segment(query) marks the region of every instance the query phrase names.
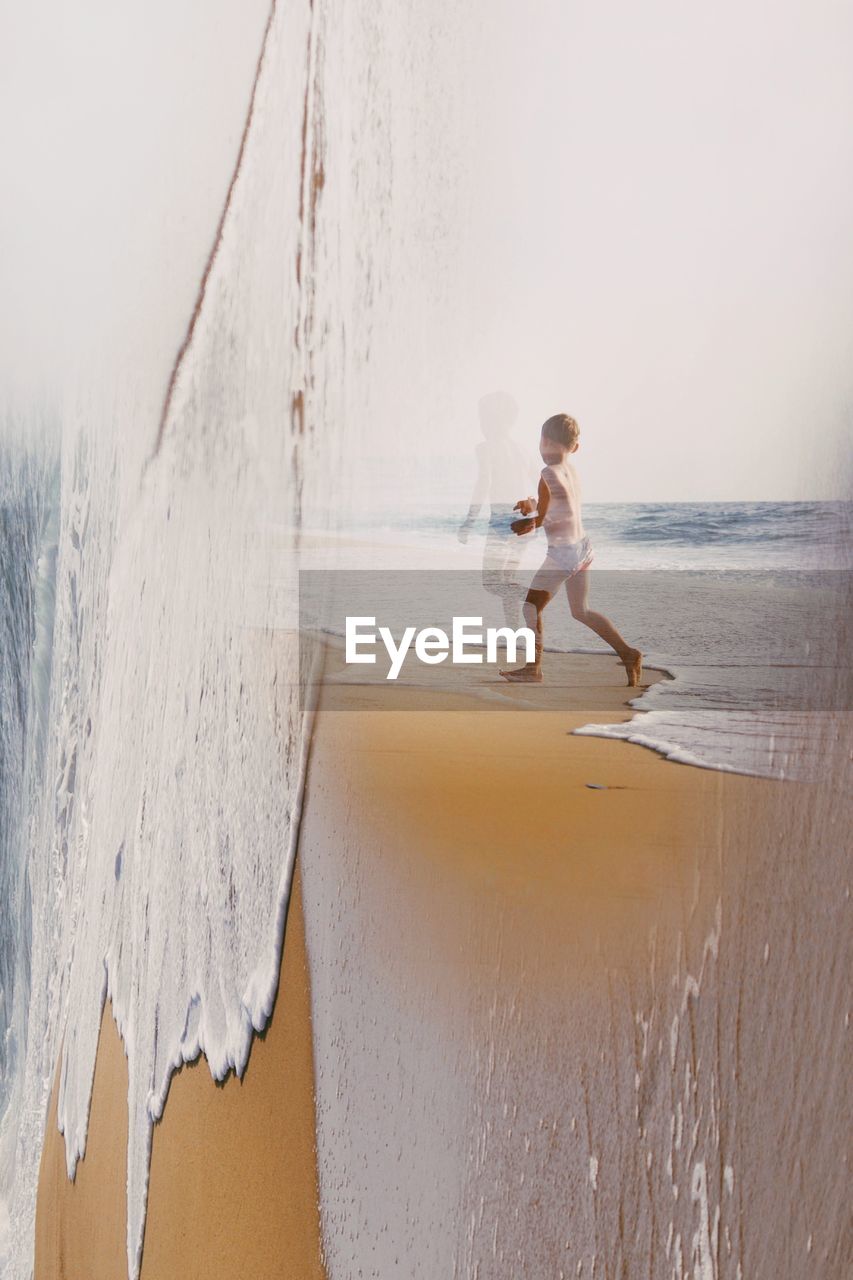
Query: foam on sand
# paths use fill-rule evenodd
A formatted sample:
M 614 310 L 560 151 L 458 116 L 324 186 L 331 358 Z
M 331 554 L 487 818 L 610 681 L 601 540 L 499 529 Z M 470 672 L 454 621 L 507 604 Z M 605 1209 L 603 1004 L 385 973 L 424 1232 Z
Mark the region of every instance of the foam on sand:
M 11 1222 L 8 1203 L 5 1199 L 0 1199 L 0 1267 L 5 1275 L 11 1261 Z
M 247 129 L 196 305 L 173 369 L 136 367 L 126 376 L 107 359 L 68 396 L 63 415 L 62 480 L 46 795 L 35 828 L 32 892 L 35 926 L 29 1040 L 17 1150 L 25 1155 L 12 1209 L 15 1277 L 29 1277 L 35 1190 L 47 1100 L 61 1050 L 57 1111 L 71 1177 L 85 1153 L 102 1010 L 109 999 L 128 1059 L 127 1252 L 129 1276 L 139 1273 L 153 1130 L 176 1067 L 203 1052 L 215 1078 L 242 1071 L 275 998 L 310 726 L 310 710 L 301 699 L 296 636 L 279 627 L 275 590 L 293 593 L 300 529 L 328 527 L 319 495 L 346 497 L 340 440 L 345 428 L 352 451 L 370 411 L 372 320 L 380 305 L 387 338 L 413 306 L 399 257 L 388 249 L 388 157 L 396 118 L 383 94 L 428 92 L 444 110 L 461 79 L 455 66 L 443 66 L 427 86 L 399 61 L 398 13 L 389 2 L 356 12 L 339 0 L 323 7 L 304 1 L 273 7 Z M 430 162 L 447 177 L 449 149 L 432 125 L 415 158 L 420 176 L 396 205 L 403 223 L 420 204 Z M 407 45 L 420 51 L 436 17 L 412 15 Z M 421 259 L 411 265 L 416 288 L 433 289 Z M 421 369 L 421 354 L 415 345 L 396 365 Z M 293 533 L 289 548 L 266 535 L 275 525 Z M 394 258 L 396 292 L 385 291 Z
M 290 6 L 269 32 L 267 76 L 256 95 L 254 126 L 195 330 L 176 383 L 159 450 L 150 463 L 152 387 L 88 388 L 85 415 L 66 405 L 46 796 L 36 838 L 44 853 L 34 869 L 33 900 L 38 940 L 34 947 L 30 1039 L 19 1150 L 38 1153 L 40 1120 L 59 1049 L 58 1123 L 65 1137 L 68 1177 L 85 1154 L 92 1086 L 103 1004 L 110 999 L 128 1058 L 127 1249 L 129 1275 L 139 1271 L 153 1124 L 162 1113 L 174 1068 L 204 1053 L 215 1078 L 245 1069 L 254 1033 L 264 1027 L 273 1004 L 299 812 L 310 711 L 300 699 L 296 636 L 245 625 L 252 582 L 267 566 L 247 530 L 274 506 L 278 516 L 298 528 L 300 502 L 310 502 L 311 434 L 281 420 L 281 409 L 308 377 L 306 345 L 310 335 L 305 292 L 294 286 L 294 261 L 312 247 L 300 175 L 315 164 L 316 134 L 306 103 L 322 34 L 306 6 Z M 31 1155 L 16 1192 L 15 1274 L 29 1274 L 35 1172 Z M 277 152 L 276 165 L 259 163 L 257 149 Z M 323 390 L 338 385 L 321 370 L 317 378 Z M 279 572 L 295 573 L 293 554 Z M 322 418 L 322 395 L 311 409 Z

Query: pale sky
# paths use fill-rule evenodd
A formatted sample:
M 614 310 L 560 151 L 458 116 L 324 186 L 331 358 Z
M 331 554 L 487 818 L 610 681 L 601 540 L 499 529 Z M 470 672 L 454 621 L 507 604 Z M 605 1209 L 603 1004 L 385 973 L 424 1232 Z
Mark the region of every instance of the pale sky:
M 4 167 L 0 222 L 0 376 L 15 381 L 22 365 L 33 365 L 39 378 L 120 331 L 126 342 L 137 343 L 164 361 L 179 341 L 210 244 L 238 144 L 267 9 L 266 0 L 78 0 L 45 0 L 37 5 L 0 0 L 0 149 Z
M 495 143 L 473 149 L 484 198 L 472 236 L 469 286 L 481 303 L 466 346 L 477 354 L 478 390 L 507 386 L 533 424 L 559 408 L 575 414 L 584 432 L 579 460 L 589 496 L 603 499 L 786 498 L 839 493 L 853 429 L 853 191 L 849 163 L 853 142 L 853 5 L 837 3 L 613 3 L 497 5 L 505 28 L 497 38 L 498 13 L 477 76 L 502 86 L 503 93 L 480 89 L 490 108 L 478 129 Z
M 717 4 L 480 0 L 441 23 L 449 4 L 395 11 L 385 41 L 401 41 L 399 83 L 387 99 L 395 117 L 394 183 L 412 182 L 411 196 L 397 201 L 396 248 L 425 361 L 423 380 L 407 392 L 389 382 L 387 418 L 377 413 L 378 445 L 411 450 L 399 429 L 402 408 L 419 423 L 419 447 L 436 454 L 459 452 L 473 444 L 478 396 L 499 388 L 513 392 L 522 409 L 520 434 L 534 441 L 541 418 L 561 408 L 578 416 L 583 434 L 579 460 L 589 500 L 837 497 L 845 491 L 853 409 L 853 185 L 848 174 L 853 141 L 853 6 L 828 0 Z M 165 369 L 186 319 L 234 157 L 266 11 L 264 0 L 151 0 L 144 6 L 93 0 L 27 6 L 0 0 L 0 140 L 5 163 L 1 210 L 0 373 L 7 383 L 49 379 L 83 348 L 117 332 Z M 369 20 L 371 6 L 351 0 L 347 21 Z M 418 49 L 427 15 L 430 47 Z

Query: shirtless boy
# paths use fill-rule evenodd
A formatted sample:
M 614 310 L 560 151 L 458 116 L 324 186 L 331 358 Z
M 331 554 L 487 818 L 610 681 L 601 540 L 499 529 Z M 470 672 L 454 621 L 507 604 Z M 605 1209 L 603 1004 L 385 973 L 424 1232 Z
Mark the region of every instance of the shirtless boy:
M 592 549 L 588 538 L 584 535 L 578 479 L 569 458 L 578 448 L 580 431 L 577 422 L 565 413 L 548 418 L 541 428 L 540 453 L 544 463 L 538 487 L 538 498 L 524 498 L 514 505 L 522 516 L 511 527 L 519 537 L 544 526 L 548 546 L 546 558 L 532 580 L 523 609 L 525 622 L 536 634 L 535 662 L 513 670 L 499 672 L 507 681 L 540 683 L 542 679 L 543 611 L 560 587 L 565 585 L 572 616 L 594 631 L 616 651 L 627 672 L 629 686 L 637 686 L 642 675 L 642 652 L 627 643 L 608 618 L 588 608 L 588 568 L 592 560 Z

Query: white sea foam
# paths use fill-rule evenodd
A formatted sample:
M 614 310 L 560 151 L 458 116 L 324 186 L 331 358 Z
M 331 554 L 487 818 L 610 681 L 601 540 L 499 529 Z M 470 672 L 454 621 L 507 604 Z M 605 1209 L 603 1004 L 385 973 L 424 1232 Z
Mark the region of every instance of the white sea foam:
M 129 1078 L 127 1271 L 136 1276 L 143 1242 L 152 1126 L 162 1113 L 174 1067 L 203 1051 L 216 1078 L 242 1069 L 275 996 L 311 710 L 302 704 L 296 635 L 281 624 L 291 621 L 300 528 L 328 528 L 328 494 L 342 513 L 349 489 L 340 446 L 344 425 L 350 458 L 379 403 L 369 358 L 379 344 L 394 352 L 399 384 L 425 416 L 427 368 L 415 343 L 399 353 L 397 340 L 417 294 L 437 291 L 428 255 L 402 258 L 413 276 L 404 289 L 401 256 L 390 243 L 388 135 L 396 126 L 388 94 L 409 83 L 397 41 L 385 38 L 398 19 L 392 4 L 355 14 L 343 3 L 315 6 L 306 2 L 275 6 L 241 166 L 155 457 L 156 409 L 169 375 L 161 359 L 96 361 L 63 405 L 62 482 L 45 797 L 32 830 L 33 972 L 27 1060 L 17 1126 L 18 1173 L 12 1210 L 13 1280 L 31 1272 L 35 1193 L 48 1097 L 61 1047 L 58 1110 L 70 1175 L 85 1151 L 100 1022 L 108 999 L 124 1042 Z M 462 78 L 451 65 L 434 87 L 435 111 L 394 207 L 407 226 L 420 208 L 420 190 L 452 172 L 454 146 L 435 124 Z M 424 13 L 410 39 L 414 49 L 429 41 L 433 15 Z M 451 322 L 436 340 L 446 362 L 459 345 Z M 408 122 L 405 155 L 421 126 Z M 372 318 L 381 308 L 383 334 L 375 337 Z
M 34 1197 L 46 1105 L 60 1044 L 63 1048 L 59 1106 L 70 1172 L 84 1151 L 102 1006 L 108 996 L 127 1050 L 129 1075 L 128 1268 L 135 1275 L 142 1245 L 152 1124 L 162 1112 L 173 1068 L 204 1050 L 215 1076 L 242 1069 L 274 995 L 304 765 L 307 722 L 299 699 L 295 643 L 279 631 L 276 587 L 287 600 L 296 568 L 292 532 L 305 523 L 323 526 L 323 498 L 346 491 L 334 469 L 345 430 L 351 457 L 371 410 L 381 409 L 385 426 L 427 404 L 436 421 L 445 409 L 435 370 L 452 368 L 470 335 L 459 321 L 451 235 L 466 204 L 452 149 L 466 140 L 442 128 L 470 71 L 470 49 L 482 47 L 481 16 L 448 4 L 412 16 L 402 41 L 400 8 L 384 0 L 357 14 L 340 0 L 319 12 L 304 2 L 276 8 L 243 166 L 158 455 L 144 468 L 165 375 L 86 386 L 66 404 L 45 805 L 32 824 L 31 892 L 36 920 L 27 1060 L 17 1137 L 12 1276 L 30 1274 Z M 458 1082 L 416 1012 L 394 1010 L 380 982 L 351 1005 L 356 1031 L 372 1031 L 381 1068 L 409 1063 L 435 1062 L 430 1104 Z M 421 1230 L 426 1261 L 446 1248 L 440 1229 L 459 1200 L 453 1175 L 425 1182 L 401 1145 L 396 1155 L 408 1193 L 393 1236 L 373 1235 L 393 1265 L 395 1248 Z M 339 1138 L 364 1177 L 371 1136 L 349 1134 L 349 1100 L 340 1098 L 338 1062 L 330 1056 L 322 1071 L 321 1157 Z M 446 1153 L 464 1132 L 462 1106 L 436 1134 L 431 1105 L 420 1112 L 421 1152 L 430 1146 L 436 1169 L 459 1175 Z M 329 1243 L 343 1276 L 359 1223 L 347 1178 L 327 1161 L 320 1175 L 328 1206 L 335 1187 L 355 1229 Z M 362 1119 L 400 1140 L 385 1099 L 372 1083 L 381 1071 L 356 1079 Z M 400 340 L 421 314 L 443 317 L 426 361 L 421 343 Z M 430 191 L 432 222 L 415 256 L 405 234 L 421 224 L 423 191 Z M 327 981 L 346 1003 L 350 981 L 326 949 Z M 394 394 L 370 381 L 375 364 L 400 368 Z M 372 1223 L 383 1222 L 388 1187 L 368 1187 Z M 338 1007 L 330 1001 L 318 1020 L 329 1044 L 337 1033 Z M 432 244 L 441 244 L 444 285 L 431 271 Z M 429 58 L 435 24 L 442 23 L 442 60 Z M 431 425 L 426 411 L 408 424 L 412 440 Z M 371 328 L 371 306 L 384 312 L 382 333 Z M 387 270 L 379 271 L 370 255 L 379 244 Z M 347 944 L 355 956 L 363 938 L 353 930 Z M 421 83 L 420 98 L 405 97 L 408 83 Z M 400 50 L 415 50 L 417 76 Z M 275 521 L 289 539 L 268 537 Z M 336 885 L 322 885 L 329 910 Z
M 11 1258 L 11 1224 L 8 1203 L 0 1198 L 0 1266 L 5 1274 Z
M 34 825 L 32 891 L 36 928 L 28 1051 L 17 1141 L 20 1171 L 12 1213 L 14 1277 L 31 1272 L 34 1198 L 43 1119 L 57 1054 L 63 1049 L 57 1106 L 70 1177 L 84 1154 L 100 1024 L 105 999 L 110 1001 L 129 1061 L 128 1275 L 138 1272 L 143 1241 L 152 1126 L 162 1113 L 173 1069 L 203 1052 L 216 1079 L 245 1068 L 254 1032 L 264 1026 L 272 1007 L 292 868 L 310 714 L 301 697 L 297 637 L 274 628 L 251 584 L 269 573 L 268 548 L 248 533 L 272 515 L 296 529 L 313 499 L 315 439 L 297 417 L 281 420 L 300 388 L 315 422 L 341 413 L 338 342 L 331 338 L 317 351 L 312 325 L 329 325 L 326 295 L 297 284 L 294 263 L 318 257 L 320 240 L 305 205 L 319 143 L 310 105 L 323 34 L 306 5 L 282 7 L 271 31 L 249 141 L 191 347 L 183 363 L 159 452 L 146 461 L 157 431 L 149 410 L 165 380 L 161 368 L 147 385 L 88 385 L 65 406 L 46 798 Z M 275 554 L 281 577 L 295 574 L 295 555 Z
M 628 722 L 585 725 L 574 733 L 625 741 L 648 748 L 675 762 L 721 771 L 782 779 L 813 781 L 819 768 L 827 733 L 833 733 L 832 719 L 808 713 L 758 711 L 728 712 L 700 709 L 688 713 L 680 710 L 645 710 L 645 699 L 641 698 L 631 703 L 638 713 Z

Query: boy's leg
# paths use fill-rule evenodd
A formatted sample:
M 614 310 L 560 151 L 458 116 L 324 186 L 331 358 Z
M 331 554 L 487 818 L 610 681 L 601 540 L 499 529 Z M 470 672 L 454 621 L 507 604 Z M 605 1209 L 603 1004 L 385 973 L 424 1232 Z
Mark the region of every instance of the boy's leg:
M 542 660 L 543 632 L 542 614 L 544 609 L 553 596 L 546 590 L 532 589 L 528 591 L 523 608 L 524 624 L 532 630 L 535 636 L 535 661 L 516 669 L 501 670 L 500 675 L 509 681 L 538 683 L 542 681 L 541 664 Z
M 627 643 L 610 620 L 604 615 L 590 609 L 588 605 L 589 573 L 588 569 L 582 569 L 567 581 L 566 589 L 572 616 L 594 631 L 617 652 L 626 669 L 629 687 L 637 686 L 642 673 L 642 652 Z

